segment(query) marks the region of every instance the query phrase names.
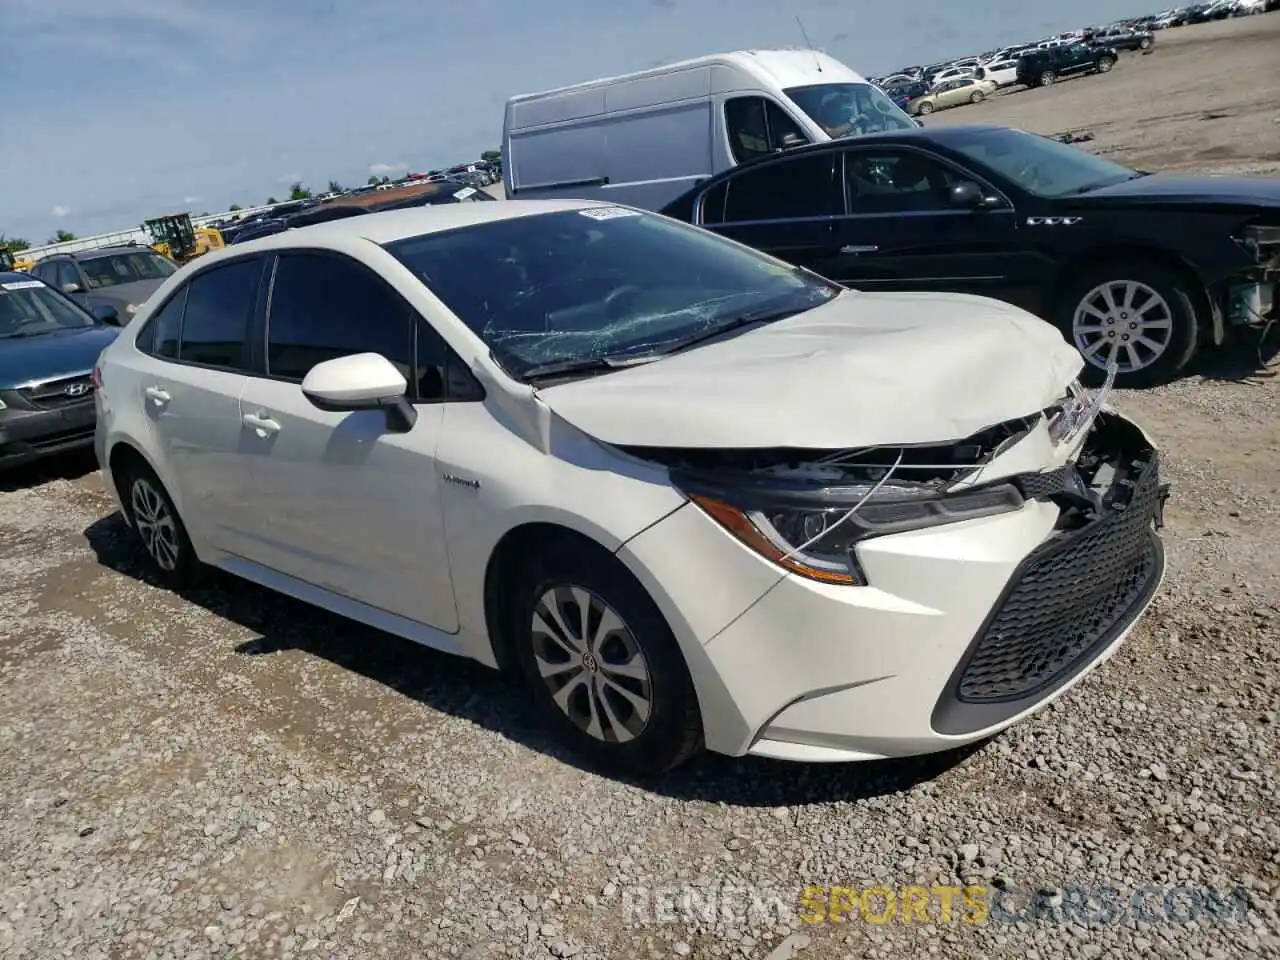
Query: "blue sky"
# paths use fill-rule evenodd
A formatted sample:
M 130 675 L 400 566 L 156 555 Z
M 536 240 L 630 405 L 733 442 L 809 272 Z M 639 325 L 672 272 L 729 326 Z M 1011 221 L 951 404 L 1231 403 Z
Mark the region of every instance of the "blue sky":
M 642 68 L 668 60 L 722 50 L 801 44 L 795 17 L 800 16 L 813 43 L 864 74 L 970 52 L 1157 8 L 1144 0 L 803 0 L 785 4 L 755 0 L 321 0 L 0 0 L 0 232 L 41 242 L 60 227 L 81 235 L 136 226 L 145 217 L 176 209 L 220 211 L 234 201 L 247 206 L 287 194 L 289 183 L 363 182 L 372 172 L 392 174 L 458 162 L 499 146 L 504 101 L 510 95 Z

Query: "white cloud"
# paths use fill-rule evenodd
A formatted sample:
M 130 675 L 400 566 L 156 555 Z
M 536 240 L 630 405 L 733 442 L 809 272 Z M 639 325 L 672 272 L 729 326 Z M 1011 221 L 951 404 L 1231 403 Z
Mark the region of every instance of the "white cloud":
M 186 196 L 182 199 L 184 204 L 194 204 L 200 202 L 202 198 L 199 196 Z
M 50 212 L 50 215 L 54 217 L 64 217 L 69 215 L 71 211 L 68 207 L 61 205 L 55 205 Z
M 294 173 L 290 173 L 276 178 L 276 182 L 280 184 L 289 185 L 296 183 L 300 183 L 302 179 L 301 175 Z
M 393 163 L 376 162 L 370 165 L 369 170 L 371 174 L 382 175 L 406 171 L 409 165 L 401 162 Z

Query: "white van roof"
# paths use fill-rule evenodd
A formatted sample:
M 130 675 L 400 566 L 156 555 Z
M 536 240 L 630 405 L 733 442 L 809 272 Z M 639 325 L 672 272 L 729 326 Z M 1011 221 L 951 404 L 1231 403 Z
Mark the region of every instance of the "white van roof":
M 839 61 L 820 51 L 798 48 L 749 50 L 706 55 L 639 71 L 511 97 L 508 104 L 537 99 L 558 94 L 662 75 L 686 69 L 715 65 L 735 67 L 744 70 L 765 85 L 781 88 L 824 82 L 840 83 L 865 82 L 864 78 Z

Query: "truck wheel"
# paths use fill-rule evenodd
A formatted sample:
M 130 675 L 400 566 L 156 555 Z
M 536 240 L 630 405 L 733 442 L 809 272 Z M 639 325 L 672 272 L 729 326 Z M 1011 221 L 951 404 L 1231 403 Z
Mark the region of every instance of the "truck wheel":
M 1199 325 L 1190 284 L 1177 273 L 1159 264 L 1133 259 L 1090 269 L 1066 287 L 1057 307 L 1057 321 L 1066 338 L 1086 359 L 1082 379 L 1095 384 L 1104 381 L 1107 368 L 1113 358 L 1117 364 L 1116 386 L 1141 387 L 1166 382 L 1184 368 L 1195 355 L 1199 342 Z
M 1041 74 L 1039 78 L 1038 85 L 1044 87 L 1052 86 L 1056 80 L 1056 75 L 1051 69 Z
M 1098 73 L 1105 73 L 1110 71 L 1115 63 L 1109 59 L 1103 59 L 1098 62 L 1096 69 Z
M 1143 50 L 1147 50 L 1151 47 L 1153 42 L 1151 38 L 1143 38 L 1139 44 L 1139 48 Z

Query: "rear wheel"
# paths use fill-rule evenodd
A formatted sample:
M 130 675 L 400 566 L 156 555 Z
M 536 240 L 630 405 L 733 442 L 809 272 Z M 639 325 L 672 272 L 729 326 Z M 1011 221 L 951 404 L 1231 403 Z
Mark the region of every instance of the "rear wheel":
M 976 104 L 982 102 L 985 98 L 985 94 L 981 91 L 974 91 L 971 95 L 969 103 Z
M 1194 356 L 1200 339 L 1191 286 L 1180 276 L 1162 265 L 1135 260 L 1088 270 L 1065 290 L 1059 308 L 1058 323 L 1068 341 L 1082 353 L 1086 364 L 1081 378 L 1096 384 L 1104 380 L 1108 366 L 1114 359 L 1117 367 L 1117 386 L 1142 387 L 1167 381 L 1185 367 Z
M 681 650 L 663 617 L 644 589 L 615 557 L 586 545 L 565 543 L 532 560 L 523 570 L 512 623 L 521 671 L 543 716 L 571 746 L 597 764 L 628 774 L 660 774 L 682 763 L 700 749 L 702 726 L 695 693 Z
M 1039 86 L 1046 87 L 1053 85 L 1056 80 L 1056 74 L 1050 70 L 1041 74 L 1038 82 Z
M 183 587 L 193 581 L 200 567 L 188 534 L 169 495 L 155 474 L 146 466 L 140 463 L 131 466 L 126 473 L 122 499 L 131 525 L 161 581 L 171 588 Z
M 932 102 L 927 101 L 918 105 L 917 113 L 921 115 L 928 115 L 934 112 L 935 107 Z

